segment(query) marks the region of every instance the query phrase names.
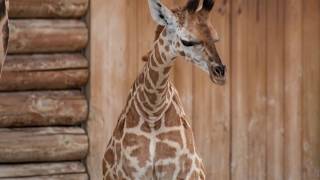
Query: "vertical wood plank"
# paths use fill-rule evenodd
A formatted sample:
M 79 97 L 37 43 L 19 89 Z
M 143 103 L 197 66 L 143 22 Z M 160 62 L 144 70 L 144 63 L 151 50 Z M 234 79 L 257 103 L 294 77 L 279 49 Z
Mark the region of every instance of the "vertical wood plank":
M 231 49 L 230 38 L 231 29 L 230 24 L 231 20 L 230 18 L 231 14 L 230 7 L 231 2 L 223 0 L 216 0 L 216 3 L 212 13 L 211 21 L 218 33 L 220 40 L 216 45 L 217 45 L 218 52 L 223 62 L 227 67 L 227 82 L 223 87 L 212 84 L 208 77 L 204 79 L 207 85 L 194 87 L 197 88 L 205 88 L 210 90 L 207 98 L 206 93 L 199 98 L 198 104 L 193 105 L 203 107 L 201 102 L 208 98 L 210 102 L 208 111 L 201 110 L 197 113 L 208 113 L 209 115 L 208 119 L 202 119 L 198 121 L 195 120 L 194 123 L 202 123 L 202 128 L 196 130 L 196 139 L 198 144 L 201 144 L 202 152 L 204 152 L 204 160 L 207 170 L 207 179 L 221 179 L 226 180 L 230 179 L 230 102 L 231 73 L 230 58 Z M 208 144 L 204 144 L 202 138 L 204 134 L 208 134 L 209 142 Z
M 267 5 L 267 95 L 268 93 L 267 102 L 267 174 L 267 180 L 284 180 L 284 163 L 283 159 L 284 155 L 284 111 L 284 41 L 284 0 L 268 0 Z
M 248 179 L 248 135 L 247 131 L 248 115 L 248 84 L 247 80 L 248 74 L 247 72 L 248 68 L 248 55 L 247 51 L 248 41 L 248 33 L 247 35 L 248 27 L 247 20 L 248 16 L 247 11 L 248 11 L 247 6 L 248 0 L 233 0 L 232 3 L 232 36 L 231 42 L 232 46 L 231 57 L 232 61 L 231 65 L 232 71 L 231 76 L 232 80 L 231 97 L 231 105 L 232 113 L 231 117 L 232 121 L 232 142 L 231 146 L 232 150 L 231 152 L 232 156 L 231 171 L 231 179 L 235 180 L 239 180 Z
M 248 91 L 246 92 L 248 97 L 248 108 L 249 116 L 247 120 L 248 146 L 248 179 L 255 180 L 264 180 L 266 176 L 266 39 L 266 0 L 250 0 L 248 3 L 248 14 L 247 18 L 248 28 L 246 33 L 248 34 L 247 50 L 248 54 L 247 59 L 247 66 L 248 75 L 246 79 L 248 83 Z
M 302 122 L 301 118 L 302 88 L 302 0 L 286 0 L 285 13 L 285 47 L 284 51 L 285 55 L 285 105 L 284 113 L 285 117 L 285 165 L 285 179 L 296 180 L 301 180 L 302 178 L 301 174 L 302 168 L 302 156 L 301 130 Z
M 303 57 L 303 113 L 302 117 L 303 121 L 303 142 L 302 146 L 303 150 L 303 179 L 308 180 L 316 180 L 320 179 L 320 120 L 320 50 L 320 0 L 309 0 L 307 1 L 303 1 L 304 6 L 303 13 Z
M 219 86 L 212 83 L 207 75 L 197 68 L 193 66 L 193 116 L 192 120 L 193 124 L 193 128 L 195 136 L 196 146 L 202 159 L 203 159 L 206 170 L 206 175 L 207 179 L 230 179 L 230 85 L 231 87 L 230 66 L 230 1 L 217 0 L 213 12 L 213 16 L 211 20 L 213 25 L 217 30 L 221 40 L 217 45 L 218 51 L 223 63 L 227 65 L 227 82 L 225 86 Z
M 87 125 L 87 130 L 90 141 L 90 147 L 89 154 L 87 158 L 87 166 L 91 179 L 102 179 L 102 167 L 101 162 L 107 142 L 111 135 L 120 113 L 125 103 L 125 100 L 128 94 L 127 89 L 128 85 L 126 85 L 127 81 L 124 81 L 124 74 L 126 75 L 127 69 L 126 65 L 127 59 L 127 26 L 127 5 L 126 1 L 116 1 L 118 2 L 100 0 L 91 1 L 90 12 L 90 25 L 91 29 L 90 34 L 90 56 L 91 66 L 90 91 L 88 95 L 90 99 L 90 116 Z

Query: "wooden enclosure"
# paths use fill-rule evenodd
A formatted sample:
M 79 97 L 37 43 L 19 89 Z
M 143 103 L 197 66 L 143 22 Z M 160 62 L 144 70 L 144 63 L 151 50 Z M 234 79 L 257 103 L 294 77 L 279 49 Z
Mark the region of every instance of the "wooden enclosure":
M 88 104 L 83 89 L 89 78 L 89 64 L 83 52 L 89 40 L 88 27 L 82 18 L 86 15 L 89 5 L 89 0 L 58 0 L 54 1 L 42 0 L 10 0 L 9 21 L 10 34 L 8 48 L 8 52 L 0 82 L 0 179 L 16 180 L 20 179 L 41 180 L 47 179 L 54 180 L 85 180 L 89 179 L 84 161 L 89 149 L 89 139 L 83 126 L 88 116 Z
M 101 180 L 101 160 L 107 143 L 125 103 L 130 87 L 145 63 L 140 59 L 151 48 L 156 25 L 150 17 L 147 0 L 92 0 L 89 7 L 89 0 L 10 0 L 10 34 L 9 49 L 0 84 L 0 179 L 16 180 L 20 179 L 87 180 Z M 172 75 L 172 79 L 178 90 L 195 135 L 197 149 L 205 164 L 208 180 L 320 180 L 320 0 L 217 0 L 211 20 L 221 39 L 217 46 L 222 60 L 227 66 L 227 85 L 219 87 L 211 83 L 207 75 L 181 58 L 177 60 Z M 187 0 L 162 0 L 170 9 L 183 5 Z
M 228 83 L 222 88 L 210 83 L 208 76 L 196 68 L 180 59 L 176 63 L 172 76 L 183 102 L 186 111 L 192 124 L 197 144 L 197 149 L 204 161 L 207 173 L 207 179 L 236 180 L 316 180 L 320 178 L 320 1 L 316 0 L 216 0 L 212 21 L 220 36 L 221 40 L 218 44 L 220 55 L 228 68 Z M 91 62 L 91 75 L 88 96 L 90 100 L 90 116 L 87 127 L 91 144 L 87 164 L 92 179 L 99 179 L 100 163 L 104 148 L 112 132 L 118 117 L 123 107 L 130 87 L 143 65 L 141 58 L 151 47 L 156 24 L 151 20 L 146 0 L 109 1 L 96 0 L 91 2 L 90 17 L 91 34 L 91 44 L 88 52 Z M 185 0 L 161 0 L 172 8 L 185 3 Z

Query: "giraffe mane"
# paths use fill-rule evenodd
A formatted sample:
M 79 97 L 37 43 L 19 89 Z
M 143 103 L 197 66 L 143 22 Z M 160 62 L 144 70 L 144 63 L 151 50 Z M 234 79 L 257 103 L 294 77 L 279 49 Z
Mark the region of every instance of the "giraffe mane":
M 159 24 L 156 28 L 154 40 L 154 42 L 158 39 L 161 33 L 165 27 L 160 25 Z M 147 62 L 150 54 L 152 51 L 150 51 L 152 50 L 148 51 L 148 53 L 142 57 L 142 61 Z

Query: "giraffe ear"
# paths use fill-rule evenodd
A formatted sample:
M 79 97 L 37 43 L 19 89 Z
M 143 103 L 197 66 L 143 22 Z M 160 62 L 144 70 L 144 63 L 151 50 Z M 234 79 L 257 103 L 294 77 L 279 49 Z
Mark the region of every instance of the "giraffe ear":
M 160 25 L 164 26 L 168 26 L 173 25 L 176 23 L 176 18 L 172 11 L 170 10 L 161 3 L 160 2 L 159 0 L 148 0 L 149 4 L 150 12 L 153 19 L 154 20 Z

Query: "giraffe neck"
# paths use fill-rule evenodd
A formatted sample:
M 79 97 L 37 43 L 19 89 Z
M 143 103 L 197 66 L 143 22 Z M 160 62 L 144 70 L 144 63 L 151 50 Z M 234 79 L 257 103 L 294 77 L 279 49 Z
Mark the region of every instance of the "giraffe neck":
M 170 105 L 172 100 L 173 95 L 175 90 L 169 79 L 170 72 L 174 62 L 175 57 L 176 57 L 172 47 L 172 41 L 170 40 L 170 36 L 165 28 L 160 35 L 158 40 L 154 44 L 154 48 L 149 54 L 148 61 L 144 67 L 141 77 L 139 88 L 134 102 L 139 113 L 143 117 L 150 122 L 155 122 L 161 118 Z

